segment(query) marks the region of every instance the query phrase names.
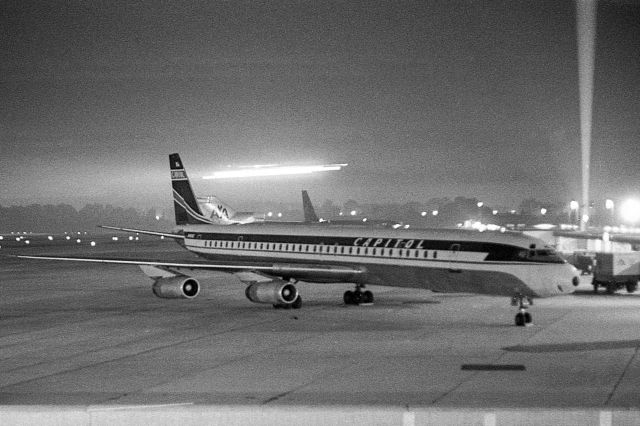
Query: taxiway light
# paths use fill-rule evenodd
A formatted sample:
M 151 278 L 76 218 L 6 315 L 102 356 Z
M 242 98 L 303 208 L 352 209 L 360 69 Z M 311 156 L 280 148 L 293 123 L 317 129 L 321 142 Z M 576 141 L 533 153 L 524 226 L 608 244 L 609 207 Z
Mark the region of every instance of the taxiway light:
M 133 236 L 130 236 L 128 237 L 129 241 L 133 241 Z
M 277 215 L 280 219 L 282 217 L 282 213 L 278 213 Z
M 65 240 L 70 240 L 71 238 L 71 237 L 67 235 L 65 238 L 67 239 Z
M 355 216 L 357 212 L 355 211 L 357 210 L 352 210 L 350 213 L 351 216 Z
M 114 241 L 118 241 L 118 237 L 117 236 L 113 236 L 112 239 Z
M 16 241 L 19 241 L 17 242 L 21 241 L 21 238 L 20 237 L 16 237 Z
M 498 214 L 498 210 L 493 210 L 492 213 L 493 215 L 497 215 Z
M 477 205 L 477 207 L 481 208 L 482 206 L 483 208 L 484 203 L 482 202 L 478 202 Z
M 570 209 L 573 210 L 578 210 L 579 208 L 579 203 L 577 201 L 573 200 L 570 203 Z
M 52 241 L 53 239 L 53 237 L 51 236 L 46 237 L 48 238 L 48 240 Z
M 91 241 L 90 245 L 93 247 L 97 246 L 96 245 L 95 241 Z
M 437 216 L 439 213 L 439 211 L 437 210 L 433 210 L 432 213 L 433 216 Z
M 545 215 L 547 213 L 547 209 L 545 208 L 541 208 L 540 211 L 541 215 Z
M 422 217 L 424 217 L 428 214 L 427 213 L 426 211 L 422 211 L 421 214 Z
M 81 243 L 81 239 L 77 239 L 76 242 L 77 243 Z
M 29 245 L 30 244 L 30 240 L 25 240 L 25 244 Z
M 0 236 L 0 240 L 3 240 L 3 236 Z

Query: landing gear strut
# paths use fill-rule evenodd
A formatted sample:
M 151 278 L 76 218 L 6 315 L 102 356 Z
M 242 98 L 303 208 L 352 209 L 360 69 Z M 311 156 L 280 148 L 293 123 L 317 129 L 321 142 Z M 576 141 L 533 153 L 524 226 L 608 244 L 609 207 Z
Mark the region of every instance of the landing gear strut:
M 365 305 L 369 305 L 373 304 L 374 298 L 372 291 L 362 291 L 362 288 L 364 288 L 364 285 L 356 285 L 355 291 L 345 291 L 343 298 L 345 305 L 359 305 L 361 304 Z
M 511 302 L 512 306 L 518 306 L 519 311 L 515 317 L 515 322 L 516 326 L 521 326 L 530 325 L 532 322 L 532 318 L 531 314 L 527 310 L 528 306 L 533 305 L 533 301 L 530 297 L 522 295 L 523 294 L 519 293 L 512 297 Z

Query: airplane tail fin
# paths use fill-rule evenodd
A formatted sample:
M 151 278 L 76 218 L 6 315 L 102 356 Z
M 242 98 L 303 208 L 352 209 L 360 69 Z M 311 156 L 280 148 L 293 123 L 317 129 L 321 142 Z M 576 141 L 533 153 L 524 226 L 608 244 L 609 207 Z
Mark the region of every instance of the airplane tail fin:
M 237 214 L 235 210 L 215 196 L 209 196 L 205 197 L 197 197 L 197 202 L 205 216 L 215 223 L 226 224 L 234 223 L 230 220 Z
M 319 222 L 319 219 L 316 213 L 312 204 L 309 196 L 306 190 L 302 190 L 302 197 L 304 216 L 304 222 Z
M 210 220 L 203 216 L 197 201 L 179 154 L 175 153 L 169 156 L 175 213 L 176 225 L 197 224 L 211 224 Z

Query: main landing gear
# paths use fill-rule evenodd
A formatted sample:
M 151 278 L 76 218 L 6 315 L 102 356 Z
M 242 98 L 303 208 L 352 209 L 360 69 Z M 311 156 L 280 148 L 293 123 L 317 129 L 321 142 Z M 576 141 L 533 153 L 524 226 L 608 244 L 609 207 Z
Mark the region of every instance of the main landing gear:
M 345 305 L 372 305 L 374 300 L 373 292 L 369 291 L 362 291 L 362 288 L 364 288 L 364 285 L 356 285 L 355 291 L 345 291 L 343 298 Z
M 511 302 L 512 306 L 518 306 L 519 311 L 515 317 L 515 322 L 516 326 L 523 326 L 532 324 L 532 318 L 531 314 L 527 310 L 528 306 L 533 305 L 533 300 L 529 297 L 519 293 L 512 297 Z

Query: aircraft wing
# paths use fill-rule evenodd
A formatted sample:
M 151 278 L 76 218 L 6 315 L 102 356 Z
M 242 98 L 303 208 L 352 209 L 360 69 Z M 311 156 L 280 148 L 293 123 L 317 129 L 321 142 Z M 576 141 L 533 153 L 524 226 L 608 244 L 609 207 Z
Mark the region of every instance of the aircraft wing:
M 168 233 L 156 231 L 144 230 L 128 228 L 117 227 L 104 225 L 98 225 L 98 227 L 105 229 L 117 230 L 119 231 L 149 235 L 161 236 L 169 238 L 180 239 L 184 239 L 184 235 L 176 233 Z
M 17 255 L 13 257 L 28 259 L 83 262 L 140 266 L 147 275 L 153 278 L 176 276 L 199 275 L 207 271 L 214 271 L 225 272 L 236 275 L 242 282 L 253 282 L 267 280 L 277 277 L 285 279 L 291 278 L 321 282 L 344 282 L 366 272 L 365 270 L 342 265 L 279 263 L 255 263 L 193 262 L 174 262 L 120 259 L 109 259 L 74 257 L 44 256 L 33 255 Z

